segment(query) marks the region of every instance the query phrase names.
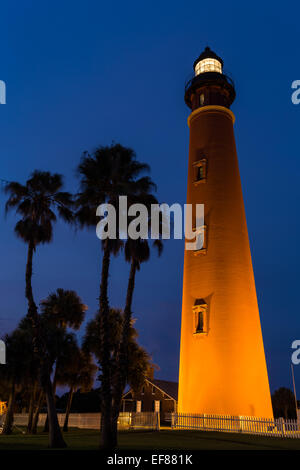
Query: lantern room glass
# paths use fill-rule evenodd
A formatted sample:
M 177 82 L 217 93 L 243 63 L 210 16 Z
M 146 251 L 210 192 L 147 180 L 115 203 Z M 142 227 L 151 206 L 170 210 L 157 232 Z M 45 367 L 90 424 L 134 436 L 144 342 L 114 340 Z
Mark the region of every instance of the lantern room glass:
M 217 72 L 222 74 L 222 67 L 221 63 L 217 60 L 212 58 L 207 58 L 198 62 L 195 67 L 195 74 L 196 76 L 202 73 L 209 72 Z

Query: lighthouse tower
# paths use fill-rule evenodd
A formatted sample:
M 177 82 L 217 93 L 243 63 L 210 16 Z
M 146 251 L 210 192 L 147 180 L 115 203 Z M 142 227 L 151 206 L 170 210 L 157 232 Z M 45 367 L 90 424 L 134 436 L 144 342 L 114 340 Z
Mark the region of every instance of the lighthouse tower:
M 194 64 L 195 75 L 185 87 L 185 101 L 191 110 L 188 120 L 190 131 L 187 198 L 189 205 L 204 204 L 204 227 L 198 227 L 195 219 L 193 228 L 204 231 L 204 245 L 195 251 L 185 250 L 184 266 L 179 383 L 178 412 L 242 416 L 273 417 L 268 379 L 255 285 L 236 150 L 233 126 L 235 118 L 230 108 L 235 98 L 235 90 L 232 81 L 222 73 L 223 60 L 207 47 Z

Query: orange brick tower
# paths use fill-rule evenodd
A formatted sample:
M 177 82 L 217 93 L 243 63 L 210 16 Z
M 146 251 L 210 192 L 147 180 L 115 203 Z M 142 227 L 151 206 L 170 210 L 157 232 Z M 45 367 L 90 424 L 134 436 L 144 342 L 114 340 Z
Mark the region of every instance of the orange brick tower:
M 221 414 L 273 418 L 269 386 L 253 271 L 236 150 L 233 126 L 235 119 L 230 107 L 235 98 L 235 91 L 232 81 L 222 73 L 223 61 L 207 47 L 194 64 L 195 76 L 186 86 L 185 102 L 192 109 L 188 121 L 190 131 L 187 202 L 194 205 L 204 203 L 204 245 L 200 250 L 194 251 L 185 250 L 183 288 L 178 412 Z

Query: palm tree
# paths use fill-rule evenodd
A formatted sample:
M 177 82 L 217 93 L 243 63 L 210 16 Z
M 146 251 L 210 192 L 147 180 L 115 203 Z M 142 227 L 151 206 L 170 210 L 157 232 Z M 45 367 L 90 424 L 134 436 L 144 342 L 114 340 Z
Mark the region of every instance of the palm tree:
M 76 337 L 72 333 L 68 332 L 63 329 L 57 327 L 52 324 L 52 326 L 57 332 L 57 337 L 50 336 L 49 340 L 48 340 L 51 345 L 49 344 L 52 348 L 52 360 L 55 365 L 54 379 L 52 384 L 54 397 L 55 395 L 56 389 L 58 381 L 57 376 L 59 368 L 60 369 L 68 368 L 70 363 L 73 363 L 73 366 L 76 366 L 76 355 L 78 348 Z M 49 432 L 49 421 L 47 416 L 44 428 L 44 432 Z
M 43 367 L 40 372 L 41 384 L 46 395 L 48 411 L 50 422 L 49 447 L 66 447 L 59 426 L 55 406 L 53 391 L 50 377 L 51 367 L 48 363 L 44 345 L 41 340 L 39 316 L 32 289 L 32 271 L 33 255 L 39 244 L 48 243 L 52 240 L 53 226 L 58 216 L 71 223 L 73 215 L 71 210 L 72 200 L 70 193 L 61 191 L 63 185 L 61 175 L 35 170 L 25 185 L 15 182 L 8 183 L 4 190 L 9 196 L 6 206 L 6 212 L 13 209 L 21 216 L 15 227 L 15 232 L 28 246 L 25 281 L 26 285 L 25 293 L 28 304 L 28 310 L 27 314 L 32 324 L 34 334 L 33 335 L 34 349 L 36 356 L 43 359 Z
M 126 301 L 124 311 L 124 318 L 120 343 L 117 363 L 115 383 L 113 400 L 114 404 L 113 409 L 113 430 L 115 443 L 117 438 L 117 423 L 124 389 L 127 382 L 126 372 L 129 367 L 129 354 L 128 350 L 130 334 L 129 335 L 132 318 L 132 304 L 136 272 L 140 269 L 141 263 L 148 261 L 150 256 L 150 246 L 148 240 L 140 238 L 134 239 L 128 238 L 125 244 L 125 260 L 130 263 L 130 270 L 127 289 Z M 150 215 L 151 213 L 151 205 L 158 203 L 157 199 L 151 194 L 147 193 L 142 193 L 130 199 L 132 203 L 138 202 L 144 204 L 147 208 Z M 158 238 L 153 241 L 153 247 L 157 249 L 159 257 L 161 255 L 163 247 L 162 240 Z M 159 232 L 156 236 L 160 237 L 162 229 L 160 220 Z M 150 230 L 151 216 L 149 215 L 148 221 L 148 226 Z
M 129 358 L 127 366 L 126 376 L 128 379 L 128 384 L 136 390 L 144 380 L 146 371 L 152 366 L 151 358 L 144 348 L 139 345 L 137 340 L 138 336 L 137 330 L 134 326 L 134 321 L 132 319 L 129 330 L 129 339 L 128 350 Z M 124 320 L 124 314 L 122 310 L 115 308 L 110 308 L 109 315 L 109 350 L 112 362 L 113 364 L 116 359 L 118 352 L 121 339 Z M 100 316 L 98 312 L 95 318 L 87 323 L 82 345 L 82 350 L 84 354 L 94 354 L 101 365 L 103 361 L 102 354 L 102 349 L 99 339 L 98 331 L 99 331 Z
M 38 384 L 37 376 L 39 368 L 38 362 L 33 350 L 33 334 L 32 325 L 28 317 L 24 317 L 20 322 L 17 328 L 12 335 L 8 336 L 8 343 L 12 349 L 10 352 L 10 366 L 7 370 L 8 374 L 12 370 L 18 383 L 17 389 L 29 399 L 28 419 L 27 428 L 27 433 L 32 433 L 32 424 Z M 19 369 L 21 364 L 21 369 Z
M 142 191 L 149 192 L 154 185 L 149 177 L 139 177 L 142 173 L 149 170 L 148 165 L 138 162 L 132 149 L 123 147 L 119 143 L 104 147 L 99 147 L 92 156 L 85 152 L 78 168 L 80 179 L 80 191 L 76 198 L 77 212 L 77 217 L 81 226 L 95 229 L 97 223 L 96 210 L 99 205 L 106 202 L 117 208 L 119 207 L 119 196 L 129 196 Z M 117 254 L 122 244 L 120 240 L 112 240 L 107 238 L 102 244 L 103 252 L 99 302 L 100 325 L 99 326 L 102 362 L 101 366 L 102 370 L 102 418 L 101 423 L 102 445 L 106 450 L 115 446 L 112 437 L 112 417 L 111 413 L 112 401 L 111 360 L 109 349 L 109 324 L 108 320 L 109 314 L 108 283 L 110 260 L 111 254 Z
M 57 383 L 61 385 L 69 385 L 69 390 L 63 429 L 64 433 L 68 431 L 68 423 L 72 402 L 74 392 L 79 388 L 84 392 L 90 391 L 93 385 L 97 368 L 93 361 L 91 354 L 87 354 L 77 347 L 77 351 L 71 356 L 66 357 L 66 361 L 62 362 L 57 370 Z
M 88 308 L 82 301 L 76 292 L 72 290 L 66 290 L 59 288 L 54 292 L 50 293 L 46 299 L 41 301 L 41 312 L 48 318 L 50 322 L 54 322 L 59 327 L 64 329 L 69 328 L 75 330 L 79 329 L 84 319 L 85 313 Z
M 70 209 L 72 203 L 72 199 L 69 193 L 61 191 L 63 185 L 61 175 L 35 170 L 30 179 L 23 185 L 17 182 L 10 182 L 5 187 L 5 191 L 9 196 L 6 205 L 6 212 L 13 209 L 21 216 L 15 227 L 15 233 L 28 245 L 28 249 L 26 269 L 26 288 L 25 293 L 28 303 L 28 315 L 33 322 L 34 328 L 36 328 L 37 307 L 34 300 L 31 283 L 33 255 L 38 245 L 51 242 L 53 233 L 53 224 L 57 218 L 57 214 L 64 220 L 71 223 L 73 215 Z
M 37 429 L 39 418 L 40 411 L 43 401 L 44 397 L 44 393 L 42 389 L 40 389 L 37 396 L 35 409 L 33 415 L 32 423 L 31 434 L 37 434 Z
M 125 374 L 127 382 L 134 390 L 138 390 L 144 382 L 146 372 L 151 366 L 151 359 L 148 353 L 138 344 L 137 339 L 138 334 L 131 320 L 128 336 L 128 359 Z M 112 366 L 115 370 L 118 357 L 124 320 L 124 314 L 120 309 L 110 308 L 108 321 L 109 329 L 109 350 Z M 95 355 L 99 362 L 102 367 L 103 359 L 103 349 L 99 340 L 98 330 L 99 330 L 100 317 L 99 312 L 95 318 L 87 324 L 82 348 L 84 352 Z M 102 377 L 100 377 L 102 387 Z M 116 385 L 113 383 L 113 387 Z
M 84 319 L 85 313 L 88 307 L 84 304 L 76 292 L 72 290 L 66 290 L 59 288 L 54 292 L 50 293 L 48 297 L 40 303 L 42 315 L 50 322 L 63 329 L 70 328 L 77 330 L 79 329 Z M 57 367 L 60 360 L 60 355 L 56 361 L 53 383 L 53 392 L 55 396 L 57 381 Z M 49 424 L 48 413 L 47 416 L 44 427 L 44 432 L 48 432 L 49 428 Z M 61 353 L 64 354 L 64 348 Z
M 32 432 L 33 424 L 34 412 L 38 394 L 39 394 L 38 387 L 39 386 L 38 381 L 37 381 L 34 376 L 33 380 L 30 381 L 29 390 L 30 395 L 28 413 L 27 434 L 31 434 Z
M 5 368 L 3 369 L 5 382 L 9 392 L 8 406 L 2 432 L 4 434 L 11 434 L 13 425 L 16 393 L 23 383 L 27 382 L 28 378 L 31 374 L 32 360 L 32 353 L 31 348 L 32 344 L 32 340 L 24 330 L 18 328 L 11 333 L 12 334 L 6 336 L 5 340 L 7 351 L 7 362 Z
M 55 364 L 61 357 L 64 354 L 68 355 L 72 349 L 73 344 L 76 343 L 76 339 L 74 335 L 57 326 L 54 322 L 50 322 L 48 316 L 40 315 L 40 327 L 41 335 L 45 345 L 45 349 L 47 357 L 46 363 L 47 367 L 44 367 L 43 360 L 42 363 L 41 372 L 47 374 L 47 377 L 42 377 L 41 382 L 43 384 L 45 380 L 48 380 L 48 387 L 45 391 L 49 421 L 49 436 L 53 428 L 52 424 L 53 416 L 51 416 L 51 411 L 54 410 L 60 434 L 61 432 L 58 423 L 55 402 L 55 396 L 51 379 L 51 375 Z M 48 396 L 54 397 L 50 408 L 48 401 Z M 51 393 L 46 394 L 51 387 Z

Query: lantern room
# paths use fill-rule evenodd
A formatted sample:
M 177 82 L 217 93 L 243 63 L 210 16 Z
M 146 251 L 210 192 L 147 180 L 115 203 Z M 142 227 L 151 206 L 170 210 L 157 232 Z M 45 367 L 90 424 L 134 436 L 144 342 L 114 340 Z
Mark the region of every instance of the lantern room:
M 209 47 L 206 47 L 204 51 L 203 52 L 194 63 L 194 66 L 195 76 L 207 72 L 216 72 L 222 74 L 222 71 L 223 63 L 222 59 L 215 54 Z
M 185 101 L 192 111 L 205 106 L 221 106 L 229 108 L 234 100 L 235 98 L 235 90 L 233 82 L 228 76 L 223 73 L 223 60 L 207 46 L 194 63 L 194 76 L 186 83 L 185 90 Z

